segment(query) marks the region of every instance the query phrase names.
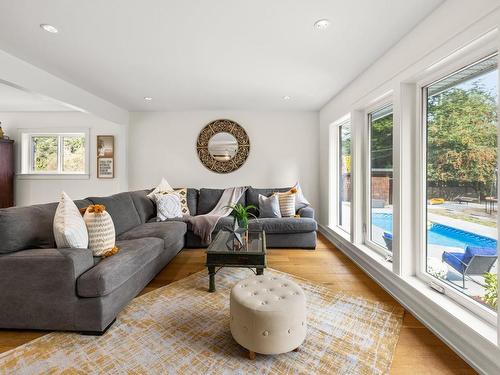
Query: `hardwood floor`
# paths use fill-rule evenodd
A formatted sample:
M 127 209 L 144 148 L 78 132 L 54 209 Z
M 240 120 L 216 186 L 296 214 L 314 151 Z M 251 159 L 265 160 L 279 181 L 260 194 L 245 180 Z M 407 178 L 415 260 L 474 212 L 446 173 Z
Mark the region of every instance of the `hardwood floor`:
M 397 304 L 397 302 L 342 253 L 327 241 L 324 237 L 320 236 L 316 251 L 291 249 L 275 250 L 270 250 L 268 256 L 268 267 L 283 271 L 313 281 L 318 282 L 334 290 L 347 291 L 374 300 Z M 405 312 L 400 338 L 395 353 L 391 370 L 391 374 L 476 374 L 473 369 L 409 313 Z M 205 255 L 204 250 L 183 250 L 172 262 L 160 272 L 141 293 L 145 293 L 204 269 Z M 47 332 L 17 331 L 0 331 L 0 352 L 7 351 L 42 335 Z

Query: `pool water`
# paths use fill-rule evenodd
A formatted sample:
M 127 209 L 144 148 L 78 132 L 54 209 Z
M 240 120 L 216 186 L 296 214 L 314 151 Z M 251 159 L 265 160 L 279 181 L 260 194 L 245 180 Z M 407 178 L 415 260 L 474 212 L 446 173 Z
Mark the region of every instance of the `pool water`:
M 428 230 L 428 243 L 430 244 L 451 247 L 458 247 L 464 249 L 468 246 L 486 247 L 497 248 L 497 241 L 494 239 L 458 229 L 440 224 L 433 224 L 430 230 Z M 387 232 L 392 233 L 392 214 L 382 213 L 372 213 L 372 225 L 376 226 Z

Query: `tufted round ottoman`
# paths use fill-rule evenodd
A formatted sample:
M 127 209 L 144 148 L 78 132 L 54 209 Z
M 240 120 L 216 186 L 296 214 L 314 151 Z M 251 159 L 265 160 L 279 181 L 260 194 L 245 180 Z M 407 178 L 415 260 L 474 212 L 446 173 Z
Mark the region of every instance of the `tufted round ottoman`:
M 294 282 L 271 275 L 257 275 L 238 282 L 231 290 L 230 299 L 230 327 L 232 335 L 239 344 L 249 350 L 250 359 L 255 359 L 255 353 L 268 354 L 278 354 L 296 350 L 304 341 L 307 329 L 306 314 L 306 300 L 303 290 Z

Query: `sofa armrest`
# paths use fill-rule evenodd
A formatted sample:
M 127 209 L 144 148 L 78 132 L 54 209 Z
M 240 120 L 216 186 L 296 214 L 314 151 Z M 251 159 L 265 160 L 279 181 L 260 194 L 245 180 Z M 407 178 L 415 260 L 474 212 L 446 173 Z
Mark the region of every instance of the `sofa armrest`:
M 76 281 L 78 277 L 94 265 L 92 252 L 88 249 L 51 249 L 31 249 L 0 255 L 0 328 L 31 329 L 51 329 L 73 330 L 77 327 L 76 316 L 79 298 L 76 293 Z
M 310 218 L 314 219 L 314 210 L 312 207 L 308 206 L 301 208 L 298 211 L 297 209 L 297 214 L 301 217 L 306 218 Z
M 76 279 L 87 270 L 93 267 L 94 263 L 92 251 L 88 249 L 59 249 L 51 248 L 49 249 L 31 249 L 5 254 L 0 256 L 0 299 L 6 290 L 16 291 L 22 294 L 23 291 L 29 292 L 29 290 L 47 293 L 48 292 L 55 292 L 49 288 L 64 289 L 64 285 L 69 285 L 73 291 L 75 288 Z

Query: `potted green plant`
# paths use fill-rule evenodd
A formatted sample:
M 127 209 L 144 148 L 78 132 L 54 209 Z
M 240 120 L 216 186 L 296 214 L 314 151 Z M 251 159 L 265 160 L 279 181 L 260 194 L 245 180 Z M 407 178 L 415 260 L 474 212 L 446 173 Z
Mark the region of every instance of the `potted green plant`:
M 252 209 L 258 209 L 253 205 L 251 205 L 245 206 L 239 203 L 236 204 L 227 206 L 225 207 L 230 208 L 234 211 L 231 212 L 235 219 L 235 223 L 237 223 L 239 227 L 245 229 L 247 231 L 250 218 L 251 217 L 256 218 L 256 216 L 250 212 L 248 212 Z
M 484 301 L 489 305 L 494 308 L 497 308 L 498 298 L 498 285 L 497 274 L 490 273 L 486 273 L 484 276 L 485 280 L 486 286 L 485 285 L 486 292 L 483 298 Z

